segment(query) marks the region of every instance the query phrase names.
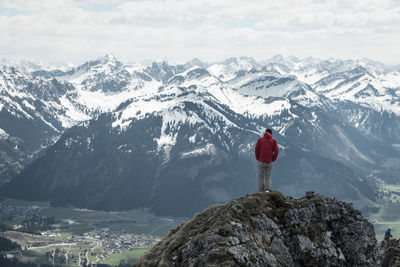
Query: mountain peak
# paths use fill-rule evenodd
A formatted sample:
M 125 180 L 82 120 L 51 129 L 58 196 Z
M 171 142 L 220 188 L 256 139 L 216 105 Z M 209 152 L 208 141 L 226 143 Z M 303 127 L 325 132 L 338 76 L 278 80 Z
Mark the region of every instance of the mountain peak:
M 140 259 L 136 266 L 156 266 L 162 263 L 167 266 L 317 266 L 375 266 L 379 259 L 376 239 L 372 225 L 356 210 L 350 204 L 316 194 L 312 192 L 305 197 L 298 199 L 287 197 L 276 190 L 269 193 L 263 192 L 232 200 L 225 205 L 214 206 L 195 216 L 193 220 L 183 224 L 173 230 L 147 254 Z
M 192 59 L 186 63 L 184 64 L 187 69 L 188 67 L 188 69 L 195 66 L 203 67 L 203 68 L 207 65 L 199 59 L 198 58 L 194 58 Z
M 108 68 L 113 68 L 122 66 L 122 63 L 116 59 L 113 55 L 109 54 L 108 54 L 104 56 L 96 59 L 87 61 L 83 64 L 73 68 L 72 69 L 71 71 L 74 72 L 81 70 L 85 70 L 87 71 L 93 68 L 103 68 L 103 66 L 107 67 Z
M 277 60 L 281 60 L 285 58 L 280 54 L 275 54 L 277 55 L 274 55 L 271 59 Z
M 286 61 L 285 57 L 284 57 L 280 54 L 276 54 L 278 55 L 275 55 L 268 60 L 269 61 L 274 62 L 281 63 Z
M 1 59 L 0 60 L 0 66 L 12 66 L 24 72 L 29 73 L 36 70 L 42 69 L 46 68 L 41 64 L 37 63 L 27 60 L 24 59 L 20 60 L 12 60 L 5 58 Z
M 118 59 L 111 54 L 106 54 L 106 55 L 98 59 L 103 63 L 119 63 Z
M 239 57 L 233 57 L 226 59 L 221 63 L 225 65 L 235 64 L 246 65 L 250 64 L 253 65 L 257 65 L 257 63 L 252 57 L 248 57 L 243 56 Z
M 196 57 L 197 58 L 194 58 L 187 62 L 187 63 L 194 64 L 203 64 L 203 63 L 200 59 Z

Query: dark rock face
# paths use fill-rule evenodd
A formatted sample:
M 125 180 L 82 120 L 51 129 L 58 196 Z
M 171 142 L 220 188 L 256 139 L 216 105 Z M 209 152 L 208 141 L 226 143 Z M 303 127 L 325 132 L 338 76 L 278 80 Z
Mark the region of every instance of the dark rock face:
M 382 241 L 381 248 L 380 246 L 380 251 L 382 255 L 382 267 L 399 267 L 400 265 L 400 240 L 392 239 L 393 240 L 386 241 Z
M 269 193 L 257 193 L 238 199 L 232 200 L 225 205 L 214 206 L 195 216 L 193 220 L 183 224 L 171 232 L 148 253 L 141 258 L 136 266 L 376 266 L 380 263 L 377 246 L 377 242 L 372 225 L 356 210 L 350 204 L 316 194 L 298 199 L 287 197 L 276 191 Z

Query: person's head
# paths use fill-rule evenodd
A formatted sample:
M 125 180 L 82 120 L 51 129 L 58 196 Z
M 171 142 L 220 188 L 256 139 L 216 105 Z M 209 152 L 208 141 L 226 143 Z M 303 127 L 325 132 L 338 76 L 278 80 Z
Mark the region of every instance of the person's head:
M 391 225 L 388 229 L 389 231 L 393 229 L 392 228 Z
M 269 127 L 267 130 L 266 128 L 266 132 L 270 133 L 272 136 L 272 131 Z

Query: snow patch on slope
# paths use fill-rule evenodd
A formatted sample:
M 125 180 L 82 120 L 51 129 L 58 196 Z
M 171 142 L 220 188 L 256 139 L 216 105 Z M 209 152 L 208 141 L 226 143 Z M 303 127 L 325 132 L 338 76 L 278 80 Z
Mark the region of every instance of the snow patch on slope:
M 26 100 L 22 100 L 24 101 L 22 102 L 24 106 L 34 111 L 35 110 L 37 109 Z
M 100 90 L 92 92 L 94 91 L 79 90 L 78 95 L 78 102 L 91 110 L 99 110 L 105 112 L 111 111 L 118 107 L 122 103 L 134 95 L 129 91 L 115 92 L 116 93 L 110 92 L 111 93 L 100 91 Z
M 161 131 L 161 135 L 159 139 L 156 139 L 158 145 L 158 149 L 161 150 L 162 147 L 167 146 L 173 146 L 176 142 L 177 132 L 170 131 L 170 133 L 166 133 L 167 127 L 174 128 L 180 123 L 188 123 L 192 125 L 196 123 L 202 123 L 202 120 L 194 113 L 188 116 L 182 112 L 183 108 L 183 102 L 177 105 L 157 112 L 157 115 L 161 115 L 163 119 L 162 124 Z
M 65 108 L 65 116 L 59 116 L 59 119 L 61 123 L 64 128 L 68 128 L 71 127 L 79 122 L 83 121 L 88 120 L 91 118 L 88 114 L 86 114 L 82 111 L 78 110 L 76 106 L 71 103 L 69 99 L 65 96 L 64 96 L 59 99 L 61 104 L 61 106 Z
M 204 147 L 198 148 L 194 150 L 187 152 L 185 152 L 181 153 L 181 158 L 188 158 L 195 157 L 201 155 L 214 155 L 216 154 L 216 150 L 214 145 L 212 144 L 208 144 Z
M 9 136 L 9 134 L 1 128 L 0 129 L 0 139 L 4 140 L 8 138 Z
M 382 85 L 383 86 L 389 88 L 400 88 L 400 73 L 398 72 L 391 72 L 381 76 L 380 82 Z

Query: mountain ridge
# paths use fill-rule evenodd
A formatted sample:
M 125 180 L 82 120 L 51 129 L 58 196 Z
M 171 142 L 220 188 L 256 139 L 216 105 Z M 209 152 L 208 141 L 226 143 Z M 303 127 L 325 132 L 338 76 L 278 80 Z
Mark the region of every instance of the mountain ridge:
M 354 68 L 355 61 L 329 60 L 325 61 L 278 57 L 262 65 L 249 58 L 227 59 L 225 78 L 220 78 L 211 65 L 195 60 L 191 64 L 173 65 L 163 62 L 155 62 L 146 67 L 125 66 L 112 56 L 107 56 L 66 71 L 38 72 L 19 80 L 27 94 L 27 99 L 15 97 L 6 103 L 0 100 L 1 114 L 7 114 L 9 123 L 1 125 L 0 146 L 8 146 L 1 155 L 4 173 L 14 170 L 2 180 L 12 180 L 7 186 L 17 192 L 19 183 L 43 183 L 41 188 L 54 189 L 46 193 L 57 205 L 77 203 L 67 196 L 62 201 L 57 194 L 66 183 L 52 177 L 56 172 L 65 180 L 77 181 L 77 188 L 87 188 L 80 192 L 88 199 L 106 199 L 118 195 L 110 176 L 119 177 L 135 191 L 135 182 L 146 179 L 144 185 L 149 195 L 160 196 L 154 208 L 159 212 L 168 195 L 158 190 L 163 187 L 169 188 L 166 192 L 175 193 L 170 184 L 182 183 L 193 189 L 201 187 L 201 192 L 182 193 L 182 197 L 196 195 L 191 203 L 197 207 L 184 213 L 189 214 L 206 206 L 251 191 L 255 186 L 255 179 L 248 181 L 245 177 L 252 173 L 255 177 L 253 151 L 254 142 L 268 126 L 272 128 L 282 151 L 274 170 L 283 180 L 274 182 L 278 188 L 296 196 L 306 187 L 318 181 L 324 194 L 352 198 L 357 197 L 361 207 L 374 205 L 376 190 L 371 173 L 380 173 L 378 178 L 394 177 L 396 171 L 392 169 L 377 172 L 385 158 L 396 158 L 396 145 L 400 137 L 400 125 L 397 114 L 392 112 L 400 105 L 394 99 L 391 104 L 389 98 L 400 94 L 396 79 L 387 78 L 396 76 L 389 70 L 382 75 L 373 69 L 382 66 L 361 66 Z M 32 142 L 40 152 L 40 157 L 23 150 L 25 157 L 32 156 L 31 161 L 21 161 L 18 169 L 13 168 L 16 156 L 7 151 L 15 150 L 10 129 L 19 122 L 27 120 L 37 124 L 36 117 L 15 117 L 6 106 L 11 103 L 29 110 L 24 101 L 40 101 L 51 111 L 50 115 L 34 109 L 39 116 L 53 118 L 51 126 L 57 129 L 52 136 L 53 143 L 49 144 L 40 140 Z M 357 99 L 340 99 L 324 94 L 328 89 L 314 87 L 319 83 L 307 83 L 302 77 L 306 72 L 327 82 L 331 88 L 334 83 L 354 84 L 364 77 L 380 83 L 380 87 L 367 87 Z M 156 171 L 142 171 L 139 178 L 131 167 L 133 160 L 146 159 L 150 154 Z M 88 189 L 88 184 L 95 184 L 100 181 L 106 183 L 109 192 Z M 52 86 L 48 98 L 45 94 L 31 95 L 34 88 L 45 88 L 42 84 Z M 383 96 L 372 106 L 367 100 L 375 90 L 381 90 Z M 80 199 L 83 207 L 100 208 L 102 204 Z M 191 162 L 180 175 L 174 169 L 184 165 L 189 158 Z M 6 95 L 10 89 L 0 81 L 0 93 Z M 31 171 L 47 164 L 55 169 L 43 169 L 43 173 Z M 134 133 L 146 144 L 139 149 Z M 99 146 L 92 144 L 107 144 L 108 152 Z M 276 68 L 284 66 L 288 70 L 282 73 Z M 89 174 L 91 169 L 100 170 L 96 175 Z M 62 158 L 70 158 L 75 164 L 68 163 Z M 91 164 L 80 164 L 76 158 Z M 152 205 L 151 197 L 144 205 Z M 335 75 L 347 69 L 347 74 Z M 194 164 L 202 161 L 200 169 Z M 363 75 L 354 77 L 354 71 Z M 223 70 L 221 62 L 217 70 Z M 149 136 L 138 132 L 139 128 Z M 346 91 L 348 87 L 336 89 Z M 106 163 L 105 158 L 115 165 Z M 295 183 L 300 189 L 292 188 Z M 145 203 L 137 198 L 137 203 Z M 108 167 L 102 168 L 100 162 Z M 85 172 L 86 178 L 79 174 Z M 385 109 L 390 104 L 393 108 Z

